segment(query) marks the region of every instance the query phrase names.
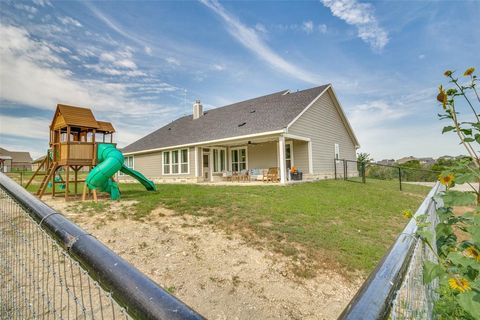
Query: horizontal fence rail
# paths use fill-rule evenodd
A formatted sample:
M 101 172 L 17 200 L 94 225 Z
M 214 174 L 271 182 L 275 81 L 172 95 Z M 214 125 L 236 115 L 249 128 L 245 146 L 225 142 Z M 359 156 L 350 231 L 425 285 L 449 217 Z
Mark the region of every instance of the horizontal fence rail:
M 0 172 L 0 319 L 114 319 L 118 318 L 137 319 L 204 319 L 202 316 L 160 287 L 145 275 L 121 258 L 95 238 L 36 198 L 5 175 Z
M 415 235 L 417 228 L 415 219 L 411 219 L 390 249 L 356 294 L 339 318 L 352 320 L 363 319 L 431 319 L 432 306 L 434 295 L 434 291 L 432 287 L 422 285 L 422 267 L 423 261 L 428 260 L 434 261 L 434 254 Z M 436 209 L 443 204 L 433 198 L 445 188 L 437 182 L 416 212 L 414 217 L 427 214 L 427 221 L 431 222 L 430 231 L 434 232 L 437 221 Z

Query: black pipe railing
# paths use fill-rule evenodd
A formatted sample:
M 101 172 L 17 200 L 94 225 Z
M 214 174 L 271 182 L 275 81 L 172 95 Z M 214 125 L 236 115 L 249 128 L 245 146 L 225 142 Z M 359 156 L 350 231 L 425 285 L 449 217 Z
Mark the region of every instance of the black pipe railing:
M 417 228 L 415 219 L 411 219 L 405 228 L 391 247 L 388 252 L 367 279 L 340 316 L 339 319 L 351 320 L 370 319 L 387 319 L 391 308 L 391 304 L 403 280 L 409 265 L 415 245 L 418 239 L 415 235 Z M 415 216 L 427 213 L 435 204 L 433 197 L 444 188 L 437 182 L 416 212 Z
M 0 172 L 0 187 L 14 199 L 30 216 L 48 234 L 75 260 L 87 271 L 91 278 L 97 281 L 105 291 L 111 292 L 113 297 L 127 312 L 133 319 L 166 319 L 170 320 L 191 319 L 205 319 L 201 315 L 159 286 L 144 274 L 124 260 L 91 235 L 35 197 L 4 174 Z

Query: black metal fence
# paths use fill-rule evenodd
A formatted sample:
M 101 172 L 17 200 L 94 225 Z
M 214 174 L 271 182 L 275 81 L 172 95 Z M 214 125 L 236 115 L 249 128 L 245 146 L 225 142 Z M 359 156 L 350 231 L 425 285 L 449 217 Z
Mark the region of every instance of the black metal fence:
M 432 186 L 438 179 L 439 172 L 425 169 L 400 166 L 386 165 L 367 162 L 360 162 L 352 160 L 342 159 L 334 159 L 334 171 L 336 180 L 341 179 L 356 182 L 367 183 L 369 179 L 398 181 L 398 184 L 400 191 L 414 184 Z
M 433 251 L 414 235 L 417 229 L 416 220 L 412 218 L 390 249 L 356 294 L 339 318 L 352 320 L 367 319 L 433 319 L 433 302 L 435 298 L 437 282 L 433 282 L 428 285 L 423 285 L 423 262 L 428 260 L 436 263 L 436 257 Z M 429 230 L 435 239 L 435 228 L 438 222 L 437 209 L 442 206 L 441 201 L 435 200 L 435 196 L 445 188 L 437 182 L 416 212 L 415 217 L 425 214 L 429 223 Z
M 0 319 L 114 319 L 118 318 L 149 319 L 203 319 L 203 317 L 163 289 L 142 273 L 121 258 L 92 236 L 33 196 L 4 174 L 0 173 Z

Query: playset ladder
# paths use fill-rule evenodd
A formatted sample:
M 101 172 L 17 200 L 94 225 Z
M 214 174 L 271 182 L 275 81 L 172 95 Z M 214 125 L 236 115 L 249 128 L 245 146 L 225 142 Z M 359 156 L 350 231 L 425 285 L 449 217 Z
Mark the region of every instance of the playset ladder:
M 55 172 L 57 168 L 57 162 L 52 162 L 45 175 L 43 179 L 37 192 L 37 196 L 41 199 L 50 180 L 55 173 Z M 52 188 L 54 188 L 54 184 L 52 184 Z

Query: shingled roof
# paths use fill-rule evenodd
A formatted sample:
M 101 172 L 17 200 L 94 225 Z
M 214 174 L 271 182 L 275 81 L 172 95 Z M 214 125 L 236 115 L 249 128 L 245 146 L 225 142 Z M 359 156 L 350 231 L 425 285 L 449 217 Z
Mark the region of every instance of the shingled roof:
M 205 111 L 203 116 L 197 119 L 193 119 L 192 115 L 182 117 L 127 146 L 122 151 L 126 153 L 194 143 L 261 133 L 283 129 L 292 121 L 321 93 L 330 85 L 323 85 L 318 87 L 296 92 L 290 92 L 286 90 L 218 108 Z

